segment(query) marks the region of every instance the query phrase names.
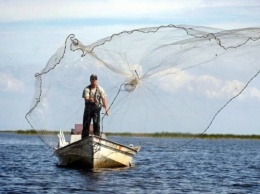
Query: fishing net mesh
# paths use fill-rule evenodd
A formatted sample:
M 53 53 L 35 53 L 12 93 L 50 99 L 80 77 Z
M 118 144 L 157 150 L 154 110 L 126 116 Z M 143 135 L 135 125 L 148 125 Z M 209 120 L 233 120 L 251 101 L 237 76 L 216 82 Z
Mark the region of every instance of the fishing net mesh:
M 89 76 L 94 73 L 98 75 L 98 84 L 105 89 L 109 106 L 110 116 L 102 116 L 101 132 L 126 132 L 139 133 L 170 132 L 199 134 L 210 132 L 210 128 L 214 123 L 218 114 L 234 99 L 243 100 L 254 97 L 259 97 L 259 89 L 248 84 L 259 74 L 260 68 L 259 60 L 260 36 L 260 28 L 251 28 L 231 30 L 225 30 L 196 26 L 181 26 L 169 25 L 157 27 L 138 29 L 130 31 L 125 31 L 100 40 L 90 45 L 85 45 L 73 35 L 68 36 L 63 47 L 59 48 L 56 53 L 52 56 L 43 70 L 36 74 L 35 93 L 30 111 L 26 114 L 26 118 L 31 126 L 36 130 L 44 142 L 53 148 L 57 147 L 58 137 L 50 135 L 45 131 L 70 131 L 76 124 L 82 124 L 84 108 L 84 100 L 82 96 L 83 89 L 89 85 Z M 251 95 L 243 96 L 243 92 L 246 88 L 251 91 Z

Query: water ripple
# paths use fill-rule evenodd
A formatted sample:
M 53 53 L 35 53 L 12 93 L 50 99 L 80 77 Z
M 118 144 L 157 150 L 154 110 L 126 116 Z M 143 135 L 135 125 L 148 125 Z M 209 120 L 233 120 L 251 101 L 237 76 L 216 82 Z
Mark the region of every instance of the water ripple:
M 111 137 L 111 139 L 126 145 L 132 144 L 142 146 L 142 150 L 135 158 L 134 163 L 134 167 L 128 168 L 110 169 L 88 170 L 61 168 L 57 166 L 57 159 L 52 156 L 52 152 L 44 146 L 37 136 L 6 134 L 0 135 L 0 159 L 1 163 L 0 172 L 0 193 L 111 193 L 208 193 L 257 193 L 260 189 L 260 156 L 259 152 L 260 148 L 260 141 L 244 140 L 197 140 L 178 150 L 174 149 L 176 145 L 179 145 L 180 141 L 188 141 L 184 139 L 150 138 L 133 138 Z

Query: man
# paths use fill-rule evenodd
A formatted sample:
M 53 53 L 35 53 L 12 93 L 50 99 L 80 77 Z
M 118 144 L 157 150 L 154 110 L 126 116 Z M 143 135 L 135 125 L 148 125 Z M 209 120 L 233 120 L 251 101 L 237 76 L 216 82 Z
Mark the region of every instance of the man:
M 93 119 L 93 123 L 94 135 L 100 136 L 100 112 L 102 108 L 102 106 L 104 106 L 106 113 L 107 116 L 109 114 L 108 109 L 105 91 L 104 90 L 101 86 L 98 86 L 98 81 L 97 75 L 93 74 L 90 77 L 90 85 L 85 88 L 82 95 L 85 101 L 85 106 L 83 118 L 83 124 L 82 139 L 89 136 L 89 129 L 91 121 L 91 119 Z

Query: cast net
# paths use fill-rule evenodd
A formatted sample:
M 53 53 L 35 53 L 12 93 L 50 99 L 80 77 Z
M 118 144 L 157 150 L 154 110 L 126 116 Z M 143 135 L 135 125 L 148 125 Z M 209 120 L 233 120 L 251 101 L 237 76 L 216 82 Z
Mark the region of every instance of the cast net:
M 259 98 L 259 88 L 248 84 L 260 73 L 260 57 L 259 53 L 260 47 L 260 28 L 251 28 L 228 30 L 196 26 L 181 26 L 170 25 L 164 26 L 138 29 L 122 32 L 100 40 L 90 45 L 85 45 L 73 35 L 69 35 L 64 46 L 58 49 L 56 53 L 52 56 L 42 71 L 36 74 L 35 93 L 30 111 L 26 114 L 26 118 L 30 124 L 38 133 L 44 142 L 53 148 L 57 147 L 58 138 L 44 132 L 60 130 L 69 131 L 77 124 L 82 124 L 84 104 L 82 97 L 82 90 L 89 85 L 89 76 L 94 73 L 98 75 L 98 84 L 105 89 L 110 109 L 110 115 L 102 118 L 101 132 L 119 132 L 142 133 L 168 132 L 202 134 L 206 132 L 210 133 L 210 129 L 220 112 L 233 100 L 248 100 L 248 98 Z M 245 88 L 253 92 L 242 95 Z

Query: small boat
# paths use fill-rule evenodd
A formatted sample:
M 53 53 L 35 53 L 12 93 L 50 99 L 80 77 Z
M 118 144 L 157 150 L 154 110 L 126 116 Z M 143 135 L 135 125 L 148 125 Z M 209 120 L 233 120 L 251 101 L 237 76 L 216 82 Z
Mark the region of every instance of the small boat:
M 89 168 L 93 169 L 98 168 L 106 168 L 125 167 L 129 167 L 133 165 L 132 162 L 133 157 L 137 154 L 141 147 L 131 145 L 127 146 L 123 145 L 107 139 L 103 133 L 100 137 L 92 134 L 88 138 L 81 139 L 81 134 L 71 134 L 70 138 L 70 142 L 66 142 L 64 135 L 62 131 L 60 131 L 59 135 L 59 142 L 58 149 L 54 150 L 54 155 L 58 157 L 58 165 L 63 166 L 68 166 L 84 168 Z

